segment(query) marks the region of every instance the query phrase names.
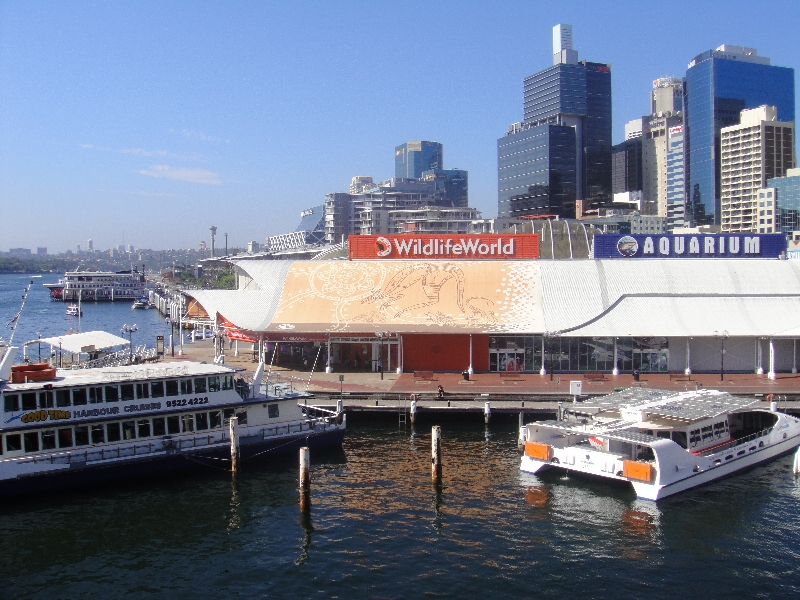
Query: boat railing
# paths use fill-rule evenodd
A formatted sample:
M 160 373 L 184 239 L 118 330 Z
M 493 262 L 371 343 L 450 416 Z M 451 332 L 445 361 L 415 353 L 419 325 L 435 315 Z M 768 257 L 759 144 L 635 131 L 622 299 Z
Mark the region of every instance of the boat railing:
M 746 445 L 759 438 L 764 437 L 770 434 L 774 428 L 774 426 L 770 426 L 770 427 L 737 439 L 734 439 L 726 443 L 714 447 L 704 451 L 697 452 L 696 455 L 705 457 L 712 456 L 718 453 L 724 452 L 741 445 Z

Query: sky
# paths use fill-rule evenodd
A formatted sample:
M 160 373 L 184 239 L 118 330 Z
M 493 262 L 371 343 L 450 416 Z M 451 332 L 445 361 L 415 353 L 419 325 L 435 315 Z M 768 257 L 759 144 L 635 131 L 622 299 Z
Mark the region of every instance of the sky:
M 445 167 L 469 170 L 469 203 L 489 218 L 497 215 L 497 141 L 511 123 L 522 120 L 522 78 L 552 65 L 552 26 L 569 22 L 579 59 L 612 64 L 613 142 L 623 139 L 624 123 L 649 112 L 649 92 L 655 77 L 682 76 L 695 55 L 724 43 L 754 47 L 776 65 L 800 69 L 800 46 L 796 39 L 800 2 L 642 1 L 414 2 L 310 2 L 30 1 L 0 1 L 0 250 L 46 246 L 51 253 L 84 248 L 91 237 L 97 250 L 130 243 L 138 248 L 197 248 L 201 240 L 210 243 L 208 226 L 218 226 L 217 246 L 227 231 L 230 248 L 296 229 L 303 209 L 322 204 L 327 192 L 347 191 L 353 175 L 370 175 L 377 181 L 394 176 L 394 147 L 409 140 L 431 140 L 443 143 Z

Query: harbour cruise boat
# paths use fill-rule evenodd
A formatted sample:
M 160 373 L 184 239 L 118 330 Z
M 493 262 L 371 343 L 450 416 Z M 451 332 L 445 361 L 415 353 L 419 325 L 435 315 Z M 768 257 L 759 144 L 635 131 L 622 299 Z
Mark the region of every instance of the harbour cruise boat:
M 0 428 L 0 496 L 88 482 L 116 479 L 207 464 L 224 465 L 219 459 L 231 458 L 230 419 L 237 416 L 240 459 L 295 450 L 302 446 L 317 447 L 341 444 L 345 429 L 344 414 L 309 406 L 305 413 L 297 401 L 310 395 L 261 385 L 264 364 L 259 364 L 252 385 L 235 378 L 235 370 L 224 366 L 194 362 L 162 363 L 157 366 L 135 366 L 77 370 L 55 370 L 46 363 L 9 366 L 14 348 L 0 348 L 7 351 L 0 363 L 0 406 L 3 410 Z
M 531 474 L 551 468 L 631 483 L 638 497 L 654 501 L 701 485 L 769 460 L 800 446 L 800 419 L 777 411 L 777 404 L 771 401 L 769 409 L 754 408 L 758 399 L 735 396 L 716 390 L 677 392 L 640 388 L 631 388 L 576 405 L 562 414 L 561 420 L 530 423 L 520 428 L 520 440 L 525 445 L 520 469 Z
M 115 301 L 119 300 L 132 301 L 147 294 L 145 274 L 134 268 L 130 271 L 108 272 L 80 271 L 66 272 L 63 278 L 56 283 L 42 284 L 49 289 L 51 300 L 68 302 L 87 301 Z

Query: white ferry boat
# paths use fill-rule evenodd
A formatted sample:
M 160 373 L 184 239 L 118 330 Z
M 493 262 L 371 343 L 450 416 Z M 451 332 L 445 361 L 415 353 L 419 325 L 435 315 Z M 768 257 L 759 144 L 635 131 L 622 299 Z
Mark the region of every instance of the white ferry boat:
M 54 370 L 47 363 L 10 366 L 8 356 L 15 351 L 11 347 L 0 362 L 0 406 L 3 411 L 0 426 L 0 496 L 97 481 L 116 479 L 207 464 L 221 465 L 220 459 L 230 458 L 229 419 L 237 416 L 241 458 L 295 451 L 302 446 L 319 447 L 341 444 L 345 429 L 344 414 L 311 406 L 305 415 L 297 400 L 309 394 L 271 389 L 272 395 L 264 394 L 260 381 L 264 366 L 260 364 L 252 385 L 234 378 L 235 370 L 221 365 L 194 362 L 166 363 L 156 366 L 139 366 L 78 370 Z
M 115 301 L 120 300 L 129 301 L 147 295 L 145 274 L 135 269 L 129 271 L 107 272 L 81 271 L 66 272 L 63 278 L 56 283 L 42 284 L 49 289 L 51 300 L 70 302 L 85 301 Z
M 754 408 L 758 399 L 734 396 L 715 390 L 676 392 L 638 388 L 632 388 L 576 405 L 564 413 L 561 420 L 530 423 L 520 429 L 520 441 L 525 443 L 520 470 L 535 474 L 546 469 L 557 469 L 631 483 L 639 498 L 654 501 L 724 477 L 787 453 L 800 445 L 800 419 L 777 411 L 777 404 L 771 401 L 769 409 Z

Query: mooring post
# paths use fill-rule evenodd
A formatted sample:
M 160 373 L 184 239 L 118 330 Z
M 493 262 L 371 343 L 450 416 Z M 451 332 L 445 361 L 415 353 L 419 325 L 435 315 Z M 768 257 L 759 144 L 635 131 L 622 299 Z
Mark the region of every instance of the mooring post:
M 485 424 L 489 424 L 491 416 L 491 411 L 490 402 L 486 402 L 484 410 Z
M 301 447 L 299 454 L 300 478 L 300 510 L 305 512 L 311 507 L 310 493 L 310 451 L 309 447 Z
M 238 471 L 240 456 L 238 429 L 238 417 L 231 417 L 229 424 L 231 451 L 231 470 L 235 475 Z
M 518 449 L 523 451 L 525 442 L 525 435 L 524 414 L 521 410 L 519 414 L 518 445 Z
M 441 450 L 441 427 L 437 425 L 432 427 L 432 479 L 434 483 L 439 484 L 441 483 L 442 473 Z
M 416 399 L 412 399 L 410 405 L 410 418 L 411 424 L 415 424 L 415 421 L 417 409 Z

